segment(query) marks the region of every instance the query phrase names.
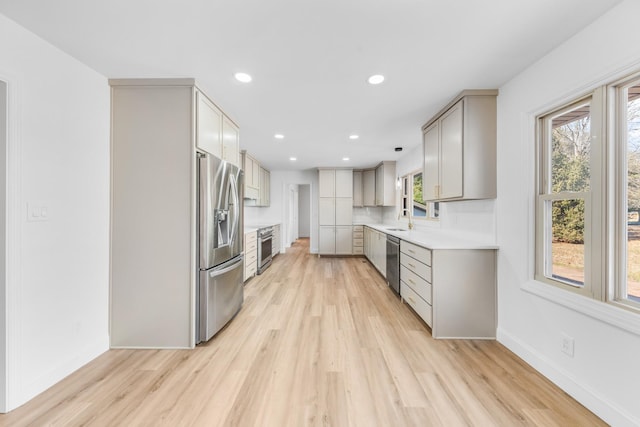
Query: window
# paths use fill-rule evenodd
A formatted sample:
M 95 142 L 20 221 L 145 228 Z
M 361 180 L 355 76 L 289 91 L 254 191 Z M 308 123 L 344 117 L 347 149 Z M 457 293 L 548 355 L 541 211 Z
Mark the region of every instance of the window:
M 600 87 L 585 97 L 539 116 L 537 120 L 538 169 L 536 207 L 536 279 L 586 296 L 640 310 L 640 74 L 631 78 Z
M 619 184 L 616 201 L 615 212 L 617 234 L 615 239 L 617 248 L 614 258 L 618 261 L 616 268 L 617 275 L 615 288 L 612 293 L 615 299 L 625 304 L 636 305 L 640 306 L 640 152 L 640 78 L 635 78 L 620 84 L 611 91 L 615 104 L 614 108 L 616 121 L 613 134 L 616 142 L 615 147 L 618 173 L 616 177 Z
M 400 179 L 401 187 L 401 217 L 408 218 L 410 213 L 412 219 L 426 219 L 437 220 L 439 217 L 439 202 L 424 202 L 422 194 L 423 189 L 422 184 L 422 171 L 416 171 L 412 173 L 404 176 Z

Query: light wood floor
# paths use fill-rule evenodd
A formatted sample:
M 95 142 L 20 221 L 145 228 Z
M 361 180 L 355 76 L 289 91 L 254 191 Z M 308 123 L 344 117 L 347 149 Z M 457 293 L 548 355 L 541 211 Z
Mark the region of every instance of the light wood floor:
M 552 426 L 588 426 L 605 424 L 495 341 L 432 340 L 429 329 L 390 291 L 379 274 L 362 258 L 319 258 L 308 254 L 308 240 L 300 240 L 285 254 L 279 255 L 265 273 L 250 280 L 245 287 L 245 303 L 239 315 L 211 341 L 193 350 L 111 350 L 17 410 L 0 417 L 0 425 L 23 426 L 63 425 L 130 426 L 309 426 L 506 426 L 523 425 Z

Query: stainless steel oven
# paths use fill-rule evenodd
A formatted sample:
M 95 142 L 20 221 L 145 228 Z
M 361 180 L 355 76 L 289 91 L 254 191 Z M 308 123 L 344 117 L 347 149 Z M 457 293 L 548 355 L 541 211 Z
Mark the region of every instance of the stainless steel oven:
M 268 268 L 272 261 L 272 247 L 273 231 L 273 227 L 266 227 L 264 228 L 260 228 L 257 233 L 258 237 L 258 263 L 257 274 L 262 274 L 262 272 Z

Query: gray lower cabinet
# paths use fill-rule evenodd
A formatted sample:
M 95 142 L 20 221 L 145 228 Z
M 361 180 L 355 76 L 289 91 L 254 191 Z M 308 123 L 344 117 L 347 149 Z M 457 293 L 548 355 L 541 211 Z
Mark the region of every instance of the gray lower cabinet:
M 496 259 L 497 251 L 493 249 L 466 249 L 446 250 L 438 249 L 432 250 L 401 240 L 401 286 L 400 291 L 403 299 L 432 329 L 432 337 L 437 338 L 461 338 L 494 339 L 496 335 L 497 318 L 496 293 Z

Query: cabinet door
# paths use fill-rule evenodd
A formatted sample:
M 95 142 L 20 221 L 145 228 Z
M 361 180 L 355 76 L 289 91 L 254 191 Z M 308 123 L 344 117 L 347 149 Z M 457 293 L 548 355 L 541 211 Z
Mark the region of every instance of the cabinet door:
M 319 198 L 319 209 L 318 220 L 320 226 L 331 226 L 335 225 L 335 202 L 336 198 Z
M 375 184 L 376 178 L 375 169 L 365 170 L 363 173 L 363 206 L 376 206 L 375 198 L 376 196 L 375 191 L 376 189 Z
M 320 169 L 319 172 L 319 197 L 335 197 L 335 170 L 328 170 Z
M 270 188 L 270 172 L 260 166 L 260 197 L 258 203 L 259 206 L 269 206 L 269 202 L 270 194 L 269 196 Z
M 352 226 L 336 226 L 335 241 L 335 253 L 344 255 L 348 254 L 352 254 L 353 249 L 352 248 L 353 239 Z
M 270 171 L 269 171 L 265 169 L 265 178 L 264 182 L 265 188 L 264 190 L 265 202 L 264 206 L 270 206 Z
M 352 198 L 335 198 L 335 225 L 347 225 L 351 226 L 353 222 L 352 218 L 353 212 L 353 205 Z
M 353 207 L 363 207 L 363 171 L 353 171 Z
M 335 240 L 336 234 L 335 227 L 327 226 L 319 226 L 319 254 L 335 254 Z
M 376 251 L 377 261 L 377 265 L 378 269 L 382 275 L 382 276 L 386 278 L 386 234 L 382 233 L 377 233 L 376 240 L 376 245 L 377 249 Z
M 371 231 L 372 230 L 365 226 L 364 231 L 364 253 L 366 258 L 370 261 L 371 261 L 371 249 L 370 251 L 371 243 Z
M 221 134 L 222 126 L 222 112 L 210 101 L 202 93 L 197 92 L 196 96 L 197 100 L 196 139 L 197 148 L 207 152 L 216 156 L 222 159 L 222 138 Z
M 441 154 L 440 161 L 440 199 L 444 199 L 462 197 L 463 191 L 462 185 L 463 163 L 463 101 L 460 101 L 442 116 L 440 120 L 440 150 Z
M 344 170 L 339 169 L 335 171 L 335 197 L 353 197 L 353 173 L 352 169 Z
M 251 186 L 254 188 L 258 190 L 260 189 L 260 170 L 261 168 L 259 163 L 254 159 L 252 159 L 252 177 Z
M 438 193 L 439 185 L 439 122 L 437 121 L 425 130 L 423 137 L 424 166 L 423 175 L 423 196 L 424 200 L 437 200 L 439 197 Z
M 272 254 L 274 255 L 279 253 L 280 249 L 280 226 L 276 224 L 273 228 L 272 243 Z
M 239 130 L 235 124 L 226 117 L 223 117 L 222 126 L 222 158 L 232 164 L 238 166 L 239 164 Z
M 375 206 L 379 206 L 383 205 L 384 195 L 384 165 L 379 165 L 375 170 Z

